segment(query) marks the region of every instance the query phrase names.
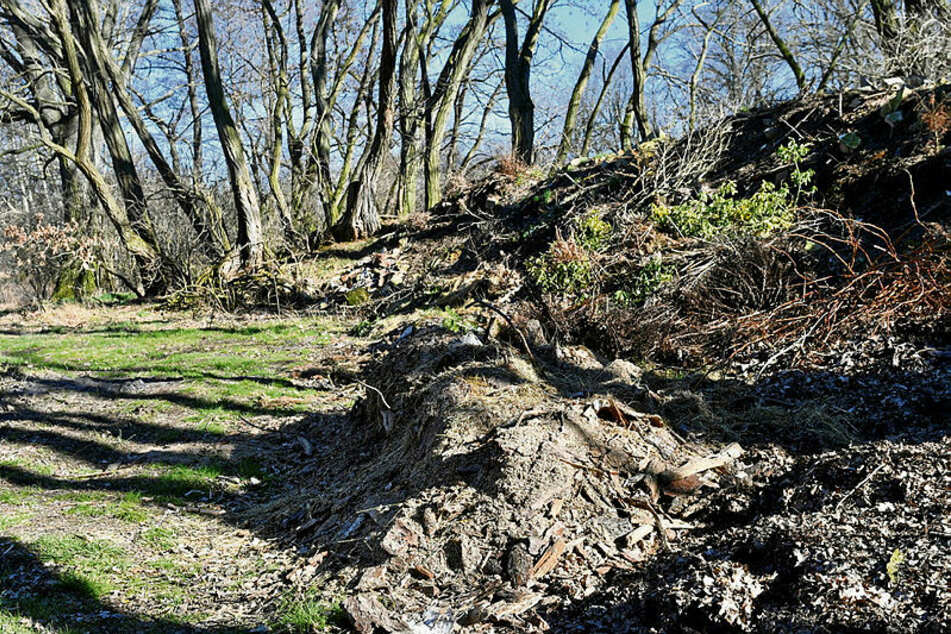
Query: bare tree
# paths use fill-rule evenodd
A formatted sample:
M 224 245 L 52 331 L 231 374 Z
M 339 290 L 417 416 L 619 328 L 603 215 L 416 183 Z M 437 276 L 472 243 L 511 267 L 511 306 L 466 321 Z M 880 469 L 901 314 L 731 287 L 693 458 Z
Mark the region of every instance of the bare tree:
M 383 37 L 378 82 L 379 87 L 376 128 L 366 159 L 348 189 L 346 211 L 340 222 L 334 229 L 335 235 L 340 239 L 353 240 L 373 234 L 380 228 L 380 222 L 378 204 L 375 198 L 375 186 L 382 167 L 382 160 L 392 135 L 394 123 L 394 98 L 397 61 L 397 0 L 382 0 Z
M 571 95 L 565 117 L 561 139 L 555 158 L 555 164 L 563 164 L 568 154 L 577 119 L 578 112 L 584 92 L 598 57 L 601 43 L 619 11 L 620 0 L 611 0 L 608 10 L 590 44 L 584 61 Z
M 509 116 L 511 127 L 513 156 L 523 163 L 531 165 L 534 161 L 534 103 L 531 97 L 530 80 L 532 60 L 545 16 L 553 0 L 537 0 L 527 27 L 524 39 L 519 47 L 518 38 L 518 25 L 513 0 L 501 0 L 501 8 L 505 23 L 506 43 L 505 70 L 505 81 L 509 104 Z
M 759 0 L 750 0 L 751 3 L 758 16 L 782 58 L 788 66 L 794 77 L 800 93 L 806 91 L 806 77 L 794 54 L 784 39 L 775 28 L 767 12 Z
M 456 39 L 439 76 L 435 87 L 427 97 L 425 119 L 427 128 L 426 141 L 425 184 L 427 209 L 434 207 L 442 198 L 442 182 L 440 173 L 442 164 L 442 142 L 449 116 L 453 108 L 456 95 L 472 57 L 479 45 L 489 21 L 489 6 L 492 0 L 472 0 L 472 7 L 469 19 Z M 424 87 L 427 82 L 425 73 L 423 79 Z
M 207 96 L 218 133 L 224 158 L 228 171 L 235 203 L 238 230 L 236 246 L 239 252 L 240 263 L 243 268 L 253 268 L 262 264 L 264 247 L 259 204 L 256 191 L 250 174 L 241 139 L 227 103 L 222 84 L 212 13 L 208 0 L 194 0 L 199 37 L 199 49 Z

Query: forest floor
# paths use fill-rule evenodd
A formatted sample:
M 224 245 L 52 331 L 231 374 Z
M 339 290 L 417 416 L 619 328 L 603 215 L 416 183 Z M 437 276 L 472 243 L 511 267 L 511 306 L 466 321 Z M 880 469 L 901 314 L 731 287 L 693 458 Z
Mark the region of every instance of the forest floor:
M 244 631 L 268 623 L 302 628 L 334 621 L 340 609 L 285 577 L 301 555 L 246 527 L 245 514 L 286 486 L 283 474 L 303 458 L 289 429 L 309 424 L 313 412 L 345 412 L 353 402 L 352 392 L 288 378 L 315 358 L 340 353 L 351 343 L 340 320 L 327 318 L 235 318 L 168 313 L 151 306 L 88 309 L 66 305 L 33 315 L 5 315 L 0 331 L 0 433 L 0 632 L 67 631 L 175 631 L 176 627 Z
M 382 464 L 398 504 L 411 507 L 395 524 L 404 528 L 433 509 L 462 508 L 439 516 L 450 536 L 469 535 L 485 553 L 496 535 L 536 535 L 537 517 L 517 509 L 542 507 L 542 532 L 576 536 L 546 580 L 529 578 L 527 594 L 498 591 L 483 624 L 470 623 L 471 631 L 625 631 L 651 627 L 680 632 L 695 626 L 725 629 L 941 631 L 951 618 L 947 575 L 951 567 L 951 443 L 945 406 L 898 434 L 865 433 L 820 395 L 807 404 L 753 408 L 738 404 L 734 386 L 702 400 L 733 412 L 729 434 L 712 417 L 679 430 L 723 442 L 725 437 L 744 439 L 744 461 L 717 482 L 707 481 L 689 523 L 675 518 L 677 498 L 660 506 L 667 538 L 649 537 L 639 546 L 590 523 L 604 516 L 643 539 L 629 505 L 605 490 L 598 470 L 612 457 L 571 444 L 562 432 L 597 392 L 636 402 L 613 381 L 584 380 L 581 360 L 559 374 L 548 365 L 541 380 L 510 356 L 495 364 L 527 378 L 517 384 L 470 362 L 436 357 L 435 365 L 462 368 L 447 381 L 432 379 L 440 407 L 418 400 L 412 412 L 464 420 L 439 426 L 437 437 L 496 422 L 493 444 L 503 457 L 475 449 L 448 473 L 398 464 L 413 455 L 367 446 L 351 406 L 379 374 L 350 372 L 386 338 L 396 347 L 407 322 L 432 342 L 461 340 L 440 312 L 418 312 L 369 328 L 348 316 L 197 316 L 146 305 L 97 308 L 62 306 L 34 314 L 9 313 L 0 325 L 0 579 L 0 632 L 176 632 L 323 631 L 363 627 L 405 632 L 371 603 L 363 617 L 350 599 L 391 588 L 388 613 L 408 615 L 419 607 L 405 596 L 437 597 L 451 567 L 382 565 L 392 580 L 367 583 L 381 574 L 380 555 L 406 555 L 391 543 L 388 516 L 372 516 L 379 526 L 356 528 L 364 508 L 377 507 L 385 485 L 373 485 L 374 460 Z M 650 372 L 627 380 L 675 397 L 662 410 L 667 416 L 685 406 L 682 389 L 688 377 Z M 592 419 L 622 448 L 626 440 L 610 407 Z M 496 462 L 501 465 L 477 503 L 464 490 L 483 489 L 483 478 L 456 477 Z M 475 601 L 452 581 L 441 594 L 450 603 Z M 560 472 L 542 459 L 553 443 L 564 449 Z M 428 536 L 443 551 L 438 531 L 414 525 L 422 548 Z M 400 366 L 398 358 L 385 360 L 406 381 L 420 361 Z M 575 493 L 546 491 L 559 478 L 576 483 Z M 333 527 L 321 534 L 306 517 L 326 517 Z M 443 443 L 449 453 L 477 441 L 454 438 Z M 514 574 L 511 551 L 501 558 L 501 577 Z M 662 431 L 655 415 L 637 433 Z M 469 402 L 445 400 L 463 385 Z M 320 498 L 339 499 L 321 516 Z M 492 409 L 477 412 L 472 394 Z M 432 622 L 422 632 L 449 632 Z M 502 436 L 515 423 L 513 445 Z

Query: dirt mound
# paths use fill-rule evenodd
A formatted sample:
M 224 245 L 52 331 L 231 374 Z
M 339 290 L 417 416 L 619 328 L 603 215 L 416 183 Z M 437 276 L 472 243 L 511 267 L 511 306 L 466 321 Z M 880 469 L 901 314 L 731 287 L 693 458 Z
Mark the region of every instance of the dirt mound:
M 948 86 L 901 90 L 863 91 L 812 97 L 737 115 L 681 140 L 651 140 L 630 153 L 580 160 L 548 177 L 538 170 L 500 172 L 438 206 L 427 220 L 381 239 L 385 254 L 361 261 L 359 273 L 343 275 L 333 286 L 341 298 L 354 289 L 365 292 L 365 314 L 376 317 L 427 305 L 463 307 L 475 298 L 513 305 L 508 311 L 515 319 L 538 319 L 549 337 L 586 345 L 608 356 L 634 356 L 674 365 L 756 366 L 757 372 L 785 366 L 832 368 L 842 353 L 868 337 L 899 337 L 921 346 L 944 347 L 951 338 L 951 197 L 943 183 L 951 182 L 950 126 L 941 114 L 951 111 Z M 868 357 L 865 366 L 883 363 L 882 358 Z
M 321 469 L 316 478 L 329 490 L 349 493 L 321 509 L 312 497 L 307 519 L 299 515 L 299 500 L 287 500 L 272 510 L 295 528 L 296 537 L 322 554 L 318 573 L 341 580 L 353 595 L 344 604 L 362 631 L 372 631 L 372 624 L 398 631 L 434 618 L 478 628 L 545 629 L 536 608 L 583 598 L 600 588 L 609 570 L 629 570 L 660 549 L 667 549 L 693 527 L 689 518 L 702 508 L 711 490 L 742 480 L 739 445 L 711 446 L 686 441 L 660 418 L 622 404 L 646 394 L 636 367 L 620 360 L 604 365 L 583 348 L 539 350 L 534 360 L 502 344 L 484 343 L 475 333 L 448 334 L 443 328 L 425 327 L 405 331 L 381 347 L 363 375 L 368 396 L 358 404 L 347 457 Z
M 744 493 L 735 489 L 716 493 L 717 500 L 697 518 L 709 527 L 686 535 L 678 554 L 661 554 L 635 574 L 620 574 L 612 579 L 607 590 L 587 598 L 564 613 L 547 615 L 557 630 L 567 627 L 594 632 L 637 631 L 842 631 L 945 632 L 951 625 L 951 598 L 945 581 L 951 571 L 948 481 L 949 437 L 934 434 L 797 459 L 775 455 L 768 458 L 774 472 Z
M 301 575 L 341 586 L 347 610 L 359 631 L 494 631 L 767 630 L 807 628 L 825 618 L 840 628 L 940 631 L 947 622 L 948 593 L 934 584 L 949 564 L 940 551 L 948 496 L 926 474 L 946 471 L 951 327 L 951 198 L 941 183 L 949 181 L 948 130 L 932 130 L 930 114 L 948 100 L 947 89 L 817 96 L 733 117 L 723 125 L 679 141 L 659 140 L 624 155 L 582 160 L 554 174 L 502 172 L 457 195 L 414 224 L 387 233 L 323 286 L 325 294 L 364 320 L 355 329 L 372 333 L 391 318 L 402 324 L 364 352 L 348 376 L 364 394 L 348 417 L 323 420 L 317 455 L 300 473 L 309 484 L 293 499 L 275 501 L 272 516 L 311 556 Z M 907 491 L 890 499 L 897 482 Z

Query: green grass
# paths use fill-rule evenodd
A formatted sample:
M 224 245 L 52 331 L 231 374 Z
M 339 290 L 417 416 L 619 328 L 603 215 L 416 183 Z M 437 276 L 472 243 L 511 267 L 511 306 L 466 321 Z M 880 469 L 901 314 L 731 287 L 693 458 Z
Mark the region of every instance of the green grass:
M 326 323 L 313 320 L 291 323 L 277 323 L 237 328 L 175 328 L 145 329 L 134 324 L 119 324 L 89 332 L 63 329 L 59 332 L 32 334 L 0 335 L 0 364 L 68 371 L 97 371 L 109 376 L 131 375 L 200 378 L 210 378 L 208 374 L 229 377 L 274 375 L 275 366 L 284 366 L 297 362 L 301 347 L 328 344 L 334 332 Z
M 197 467 L 191 467 L 179 465 L 167 469 L 157 477 L 153 489 L 156 495 L 182 498 L 188 493 L 195 490 L 205 492 L 215 488 L 215 479 L 222 473 L 222 469 L 216 465 L 208 465 Z
M 33 542 L 32 547 L 42 562 L 54 564 L 64 569 L 60 576 L 61 585 L 64 590 L 99 600 L 116 589 L 114 578 L 131 566 L 127 553 L 122 549 L 105 540 L 92 540 L 76 535 L 45 535 Z
M 38 489 L 31 487 L 16 489 L 8 489 L 0 490 L 0 504 L 4 504 L 16 506 L 25 504 L 39 493 Z
M 33 475 L 50 476 L 54 474 L 54 468 L 49 465 L 32 462 L 20 459 L 8 459 L 6 460 L 0 460 L 0 467 L 7 467 L 26 471 L 30 471 Z
M 163 527 L 154 527 L 144 531 L 141 536 L 142 540 L 157 550 L 169 550 L 175 546 L 177 536 L 174 530 Z
M 104 502 L 87 502 L 79 504 L 67 511 L 69 513 L 89 517 L 112 517 L 126 522 L 140 524 L 148 520 L 149 515 L 142 505 L 141 494 L 137 492 L 129 492 L 124 495 L 121 500 Z
M 0 514 L 0 531 L 6 531 L 10 529 L 23 524 L 30 520 L 33 516 L 33 514 L 24 512 L 16 513 L 6 513 Z M 4 630 L 0 630 L 1 633 Z
M 35 629 L 23 623 L 23 618 L 17 613 L 0 607 L 0 631 L 4 634 L 35 634 Z
M 279 602 L 277 611 L 275 615 L 275 624 L 293 632 L 302 632 L 325 631 L 336 625 L 341 625 L 344 620 L 342 607 L 339 602 L 330 602 L 319 600 L 313 591 L 308 591 L 303 597 L 286 596 Z

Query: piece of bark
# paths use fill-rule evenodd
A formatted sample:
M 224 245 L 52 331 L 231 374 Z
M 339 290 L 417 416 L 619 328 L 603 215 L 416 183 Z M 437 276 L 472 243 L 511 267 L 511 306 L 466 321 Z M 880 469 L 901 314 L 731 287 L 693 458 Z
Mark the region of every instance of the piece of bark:
M 544 576 L 554 569 L 566 549 L 566 541 L 559 536 L 552 544 L 542 555 L 529 572 L 529 579 L 538 579 Z
M 342 606 L 352 622 L 355 630 L 361 634 L 374 634 L 379 628 L 389 632 L 405 632 L 409 627 L 398 618 L 394 617 L 380 602 L 375 595 L 367 594 L 360 594 L 344 599 Z
M 531 578 L 531 573 L 533 569 L 533 563 L 527 547 L 521 543 L 516 543 L 509 552 L 506 562 L 506 569 L 509 579 L 517 586 L 521 586 L 528 582 Z
M 496 618 L 519 615 L 527 611 L 532 608 L 540 602 L 544 595 L 538 593 L 526 592 L 518 595 L 514 600 L 508 601 L 499 601 L 489 606 L 488 611 L 490 615 Z

